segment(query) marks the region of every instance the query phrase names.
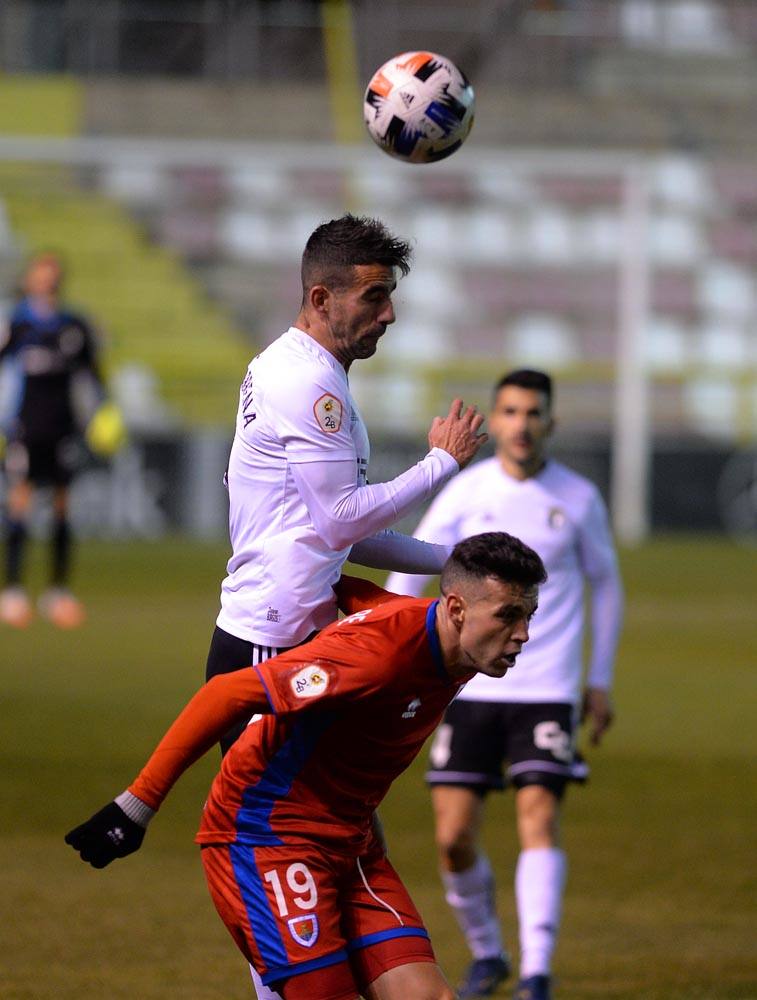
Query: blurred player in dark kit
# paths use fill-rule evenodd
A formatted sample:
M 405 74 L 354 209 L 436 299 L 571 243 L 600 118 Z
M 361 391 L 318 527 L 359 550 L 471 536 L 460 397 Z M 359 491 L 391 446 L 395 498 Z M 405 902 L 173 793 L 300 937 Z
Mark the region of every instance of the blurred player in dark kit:
M 54 624 L 65 629 L 79 626 L 84 619 L 84 608 L 69 590 L 72 538 L 69 517 L 69 485 L 85 456 L 83 437 L 93 451 L 113 451 L 123 438 L 123 427 L 117 409 L 105 401 L 105 392 L 98 365 L 96 338 L 88 321 L 61 304 L 61 291 L 64 274 L 61 259 L 54 253 L 40 253 L 30 260 L 23 279 L 23 298 L 18 302 L 6 327 L 0 331 L 0 363 L 3 369 L 4 392 L 0 401 L 0 429 L 6 438 L 4 466 L 7 484 L 5 571 L 4 589 L 0 593 L 0 621 L 16 628 L 26 627 L 33 618 L 33 605 L 22 583 L 28 524 L 35 488 L 52 487 L 52 513 L 50 586 L 39 599 L 39 611 Z M 81 396 L 82 406 L 77 408 L 76 396 Z M 78 415 L 86 409 L 88 420 Z M 82 435 L 81 423 L 87 423 Z

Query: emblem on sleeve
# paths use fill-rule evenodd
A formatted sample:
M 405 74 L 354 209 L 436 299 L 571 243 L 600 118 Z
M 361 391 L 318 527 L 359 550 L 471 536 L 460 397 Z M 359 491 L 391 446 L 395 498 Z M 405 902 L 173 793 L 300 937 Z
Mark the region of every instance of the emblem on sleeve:
M 299 698 L 312 698 L 320 696 L 326 691 L 329 681 L 329 676 L 327 672 L 316 664 L 311 664 L 295 672 L 290 681 L 291 688 L 295 696 Z
M 339 431 L 341 426 L 343 410 L 343 406 L 340 400 L 336 397 L 328 393 L 321 396 L 314 404 L 313 409 L 316 420 L 321 430 L 327 433 L 335 433 Z

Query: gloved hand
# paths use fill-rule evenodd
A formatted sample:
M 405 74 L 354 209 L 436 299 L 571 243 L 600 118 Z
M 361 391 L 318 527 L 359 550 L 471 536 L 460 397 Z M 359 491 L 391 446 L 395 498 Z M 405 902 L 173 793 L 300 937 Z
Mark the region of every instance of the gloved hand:
M 78 851 L 83 861 L 89 862 L 94 868 L 103 868 L 117 858 L 125 857 L 139 849 L 146 831 L 144 827 L 130 819 L 114 800 L 96 813 L 85 822 L 65 835 L 65 842 Z
M 94 454 L 106 458 L 111 457 L 125 444 L 127 437 L 126 427 L 121 413 L 118 407 L 111 401 L 105 401 L 97 409 L 90 420 L 85 430 L 85 437 L 87 445 Z

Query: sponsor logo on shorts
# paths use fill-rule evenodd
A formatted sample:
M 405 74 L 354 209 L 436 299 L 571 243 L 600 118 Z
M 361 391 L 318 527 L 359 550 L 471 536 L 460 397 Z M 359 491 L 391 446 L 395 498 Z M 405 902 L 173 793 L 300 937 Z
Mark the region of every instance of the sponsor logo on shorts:
M 442 723 L 437 730 L 432 743 L 429 756 L 432 767 L 439 769 L 446 766 L 451 756 L 451 749 L 453 730 L 452 724 L 446 723 Z
M 313 947 L 318 938 L 319 930 L 318 917 L 314 914 L 308 914 L 310 915 L 294 917 L 287 921 L 288 928 L 294 940 L 299 944 L 305 947 L 309 948 Z
M 343 406 L 340 400 L 336 397 L 330 394 L 324 394 L 313 404 L 313 411 L 317 422 L 322 431 L 326 433 L 337 433 L 340 429 L 342 420 Z
M 570 734 L 561 728 L 557 720 L 539 722 L 534 728 L 534 743 L 537 748 L 549 751 L 558 760 L 570 763 L 573 759 L 574 753 Z
M 329 676 L 327 672 L 315 663 L 301 669 L 293 675 L 290 681 L 291 689 L 297 698 L 311 698 L 320 696 L 326 691 L 329 681 Z

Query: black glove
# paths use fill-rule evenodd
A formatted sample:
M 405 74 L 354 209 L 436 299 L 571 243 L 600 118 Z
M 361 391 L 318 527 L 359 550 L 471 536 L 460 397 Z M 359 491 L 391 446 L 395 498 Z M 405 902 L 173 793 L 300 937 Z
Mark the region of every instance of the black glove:
M 67 833 L 64 841 L 79 852 L 83 861 L 88 862 L 95 868 L 103 868 L 117 858 L 125 857 L 139 849 L 145 834 L 145 828 L 128 817 L 118 804 L 113 801 L 96 813 L 84 823 Z

